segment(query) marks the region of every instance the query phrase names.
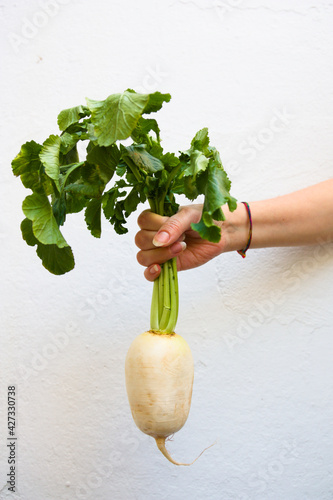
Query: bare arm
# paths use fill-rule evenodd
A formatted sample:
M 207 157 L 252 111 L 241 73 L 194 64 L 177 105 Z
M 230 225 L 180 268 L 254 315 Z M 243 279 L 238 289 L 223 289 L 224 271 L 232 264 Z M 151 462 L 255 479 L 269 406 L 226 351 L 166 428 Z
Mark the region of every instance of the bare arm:
M 281 246 L 294 246 L 314 244 L 318 244 L 320 240 L 333 241 L 333 179 L 332 179 L 289 194 L 265 201 L 253 202 L 251 206 L 252 215 L 254 219 L 255 229 L 253 236 L 252 248 L 272 247 Z

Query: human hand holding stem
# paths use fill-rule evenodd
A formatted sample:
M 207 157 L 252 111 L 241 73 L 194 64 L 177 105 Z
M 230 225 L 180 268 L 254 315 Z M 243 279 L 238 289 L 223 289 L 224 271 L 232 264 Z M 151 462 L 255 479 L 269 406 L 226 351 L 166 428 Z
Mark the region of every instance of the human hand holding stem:
M 223 208 L 226 220 L 218 222 L 221 228 L 221 239 L 219 243 L 215 243 L 202 239 L 197 232 L 191 229 L 191 224 L 199 221 L 203 206 L 197 203 L 180 208 L 179 212 L 171 217 L 164 217 L 146 210 L 139 215 L 138 222 L 140 229 L 136 235 L 135 241 L 139 251 L 137 255 L 138 262 L 146 267 L 144 274 L 147 280 L 154 281 L 161 274 L 161 264 L 172 258 L 176 258 L 178 271 L 191 269 L 200 266 L 222 253 L 239 250 L 245 246 L 248 237 L 249 225 L 249 219 L 243 204 L 238 204 L 236 210 L 231 212 L 226 204 Z M 250 203 L 254 230 L 251 244 L 251 248 L 298 246 L 333 242 L 333 180 L 331 179 L 297 191 L 270 199 Z

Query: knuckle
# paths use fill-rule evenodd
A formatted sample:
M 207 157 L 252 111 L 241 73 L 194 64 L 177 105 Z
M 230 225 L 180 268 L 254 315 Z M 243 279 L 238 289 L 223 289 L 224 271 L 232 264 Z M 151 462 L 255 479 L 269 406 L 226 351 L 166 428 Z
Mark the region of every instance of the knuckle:
M 143 238 L 142 231 L 140 231 L 136 233 L 134 240 L 136 246 L 141 249 L 143 248 Z
M 142 251 L 139 251 L 137 254 L 137 260 L 139 264 L 143 266 L 147 266 L 147 261 L 145 255 L 146 254 Z
M 182 227 L 180 222 L 177 218 L 173 218 L 171 217 L 168 221 L 167 223 L 168 229 L 172 234 L 181 234 L 182 232 Z
M 146 211 L 141 212 L 138 217 L 137 219 L 137 223 L 142 230 L 145 227 L 147 219 L 147 216 L 149 211 L 148 210 L 144 210 Z

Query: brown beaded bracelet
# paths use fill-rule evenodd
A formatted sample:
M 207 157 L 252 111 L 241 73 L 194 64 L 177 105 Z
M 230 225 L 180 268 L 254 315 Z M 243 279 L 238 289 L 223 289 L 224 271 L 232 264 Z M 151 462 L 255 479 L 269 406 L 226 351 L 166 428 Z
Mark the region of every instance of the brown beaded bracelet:
M 247 243 L 245 248 L 241 250 L 236 251 L 244 258 L 246 257 L 246 253 L 250 246 L 252 239 L 252 225 L 253 227 L 252 221 L 252 217 L 250 208 L 248 203 L 246 202 L 241 202 L 245 205 L 248 215 L 250 224 L 249 235 Z

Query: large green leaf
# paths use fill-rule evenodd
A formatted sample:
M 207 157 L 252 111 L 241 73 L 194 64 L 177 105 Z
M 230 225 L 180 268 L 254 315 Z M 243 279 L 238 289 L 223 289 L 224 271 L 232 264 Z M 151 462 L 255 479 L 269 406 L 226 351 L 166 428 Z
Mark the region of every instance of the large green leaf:
M 149 100 L 149 94 L 140 94 L 129 91 L 123 93 L 113 94 L 103 101 L 99 101 L 87 99 L 87 105 L 91 113 L 91 121 L 94 126 L 94 130 L 99 146 L 109 146 L 118 140 L 123 140 L 128 138 L 135 127 L 141 115 Z
M 89 115 L 90 113 L 89 109 L 84 106 L 80 105 L 75 107 L 63 110 L 59 114 L 57 120 L 59 128 L 62 131 L 66 130 L 69 126 L 77 122 L 82 118 Z
M 36 251 L 41 260 L 43 265 L 47 270 L 53 274 L 57 275 L 61 275 L 66 273 L 70 271 L 74 268 L 75 264 L 73 253 L 69 246 L 63 247 L 65 248 L 60 248 L 56 245 L 45 245 L 38 243 Z
M 75 265 L 74 258 L 71 248 L 68 246 L 61 248 L 54 244 L 50 245 L 44 245 L 37 240 L 33 233 L 32 221 L 26 218 L 22 221 L 21 226 L 22 236 L 23 238 L 29 246 L 33 246 L 37 245 L 37 254 L 40 258 L 44 267 L 50 272 L 56 275 L 61 275 L 73 269 Z
M 43 164 L 45 169 L 45 173 L 53 180 L 58 190 L 60 191 L 59 178 L 60 169 L 59 164 L 59 158 L 61 143 L 60 137 L 55 135 L 51 135 L 43 144 L 41 151 L 39 155 L 40 159 Z
M 48 245 L 54 244 L 61 248 L 68 246 L 66 241 L 60 231 L 55 218 L 49 201 L 47 196 L 42 194 L 33 193 L 32 195 L 27 196 L 23 202 L 22 207 L 24 215 L 30 220 L 32 221 L 32 225 L 33 233 L 39 242 Z

